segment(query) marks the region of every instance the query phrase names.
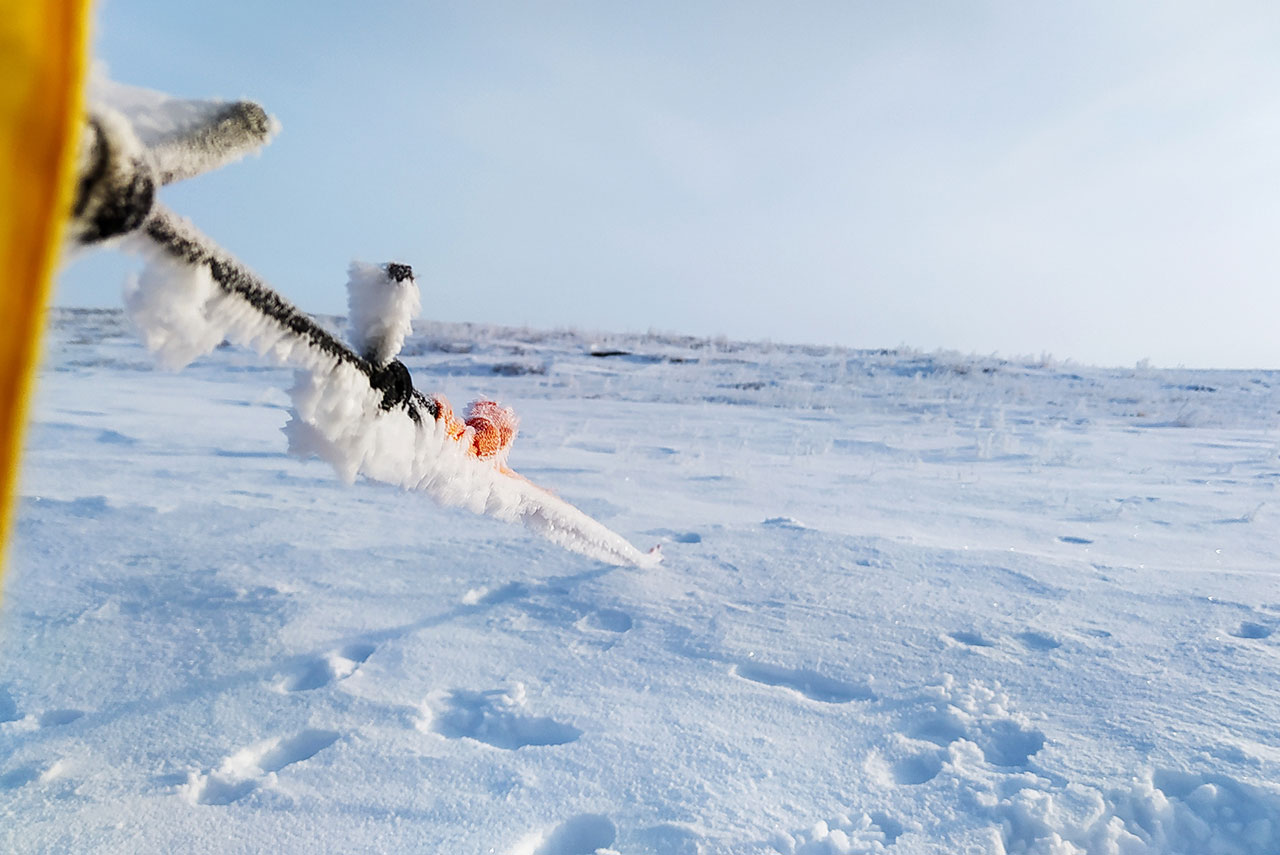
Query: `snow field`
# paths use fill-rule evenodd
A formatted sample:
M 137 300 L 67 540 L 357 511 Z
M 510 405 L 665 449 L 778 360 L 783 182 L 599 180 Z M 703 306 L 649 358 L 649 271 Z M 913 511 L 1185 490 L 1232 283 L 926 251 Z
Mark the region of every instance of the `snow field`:
M 429 325 L 404 348 L 418 387 L 460 399 L 485 395 L 515 406 L 523 421 L 511 463 L 643 547 L 661 541 L 667 561 L 653 569 L 617 568 L 564 552 L 516 527 L 436 506 L 415 493 L 361 481 L 345 487 L 326 465 L 289 458 L 282 433 L 292 375 L 227 347 L 176 375 L 156 371 L 117 314 L 66 312 L 57 315 L 24 482 L 20 526 L 0 622 L 0 847 L 18 851 L 658 853 L 1270 853 L 1280 850 L 1276 673 L 1280 612 L 1273 494 L 1280 475 L 1277 374 L 1103 369 L 906 352 L 873 352 Z

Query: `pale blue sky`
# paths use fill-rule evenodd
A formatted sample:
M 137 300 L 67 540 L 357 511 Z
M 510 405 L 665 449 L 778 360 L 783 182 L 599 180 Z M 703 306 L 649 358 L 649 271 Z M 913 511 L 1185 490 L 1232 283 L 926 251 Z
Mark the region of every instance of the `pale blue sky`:
M 285 130 L 261 157 L 165 190 L 163 197 L 307 311 L 342 312 L 348 260 L 403 260 L 417 269 L 429 317 L 608 331 L 645 329 L 866 347 L 906 345 L 1008 355 L 1047 353 L 1088 363 L 1280 368 L 1280 240 L 1280 5 L 1270 2 L 872 3 L 695 2 L 221 3 L 199 6 L 153 0 L 107 0 L 97 8 L 96 52 L 116 80 L 191 97 L 252 97 L 280 119 Z M 77 262 L 63 275 L 61 305 L 117 305 L 127 263 L 101 255 Z

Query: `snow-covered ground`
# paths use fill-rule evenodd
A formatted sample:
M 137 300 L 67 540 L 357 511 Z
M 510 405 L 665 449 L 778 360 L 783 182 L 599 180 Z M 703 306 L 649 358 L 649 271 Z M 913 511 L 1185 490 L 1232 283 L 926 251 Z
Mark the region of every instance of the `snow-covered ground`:
M 0 618 L 0 850 L 19 852 L 413 852 L 575 855 L 582 853 L 1280 853 L 1280 432 L 1280 373 L 1111 369 L 909 352 L 878 352 L 429 324 L 409 340 L 404 356 L 419 387 L 462 402 L 484 394 L 514 406 L 524 421 L 510 463 L 645 548 L 661 542 L 667 560 L 655 569 L 614 568 L 561 550 L 523 530 L 375 483 L 344 486 L 326 464 L 287 457 L 283 434 L 291 374 L 229 347 L 175 375 L 157 370 L 118 312 L 56 312 L 26 459 L 19 522 Z

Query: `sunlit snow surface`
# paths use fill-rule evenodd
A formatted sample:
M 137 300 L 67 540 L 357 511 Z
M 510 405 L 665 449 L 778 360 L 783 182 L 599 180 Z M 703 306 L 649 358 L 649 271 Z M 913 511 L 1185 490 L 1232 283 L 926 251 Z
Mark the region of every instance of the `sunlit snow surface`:
M 56 313 L 26 458 L 19 523 L 0 618 L 0 850 L 22 852 L 802 853 L 1278 853 L 1280 841 L 1280 373 L 1120 370 L 909 352 L 842 351 L 649 336 L 604 336 L 429 324 L 406 343 L 406 361 L 422 391 L 503 400 L 523 418 L 511 464 L 643 547 L 661 542 L 667 562 L 650 570 L 609 567 L 563 551 L 523 530 L 373 483 L 344 486 L 326 465 L 285 455 L 289 373 L 229 347 L 175 375 L 157 370 L 118 313 Z

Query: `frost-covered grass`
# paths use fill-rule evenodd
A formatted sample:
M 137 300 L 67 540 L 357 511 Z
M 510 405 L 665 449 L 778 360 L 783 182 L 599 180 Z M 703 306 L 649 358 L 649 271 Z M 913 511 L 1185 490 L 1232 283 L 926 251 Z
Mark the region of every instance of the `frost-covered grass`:
M 662 542 L 667 561 L 653 570 L 616 568 L 570 554 L 517 528 L 370 482 L 345 487 L 326 465 L 289 458 L 282 432 L 293 375 L 229 347 L 175 375 L 156 371 L 117 313 L 58 313 L 28 451 L 20 519 L 0 621 L 0 847 L 18 852 L 899 853 L 1274 853 L 1280 850 L 1280 595 L 1275 488 L 1280 479 L 1280 373 L 1099 368 L 907 351 L 872 352 L 650 336 L 612 336 L 428 324 L 404 348 L 419 388 L 461 400 L 488 395 L 515 406 L 523 423 L 510 463 L 642 546 Z

